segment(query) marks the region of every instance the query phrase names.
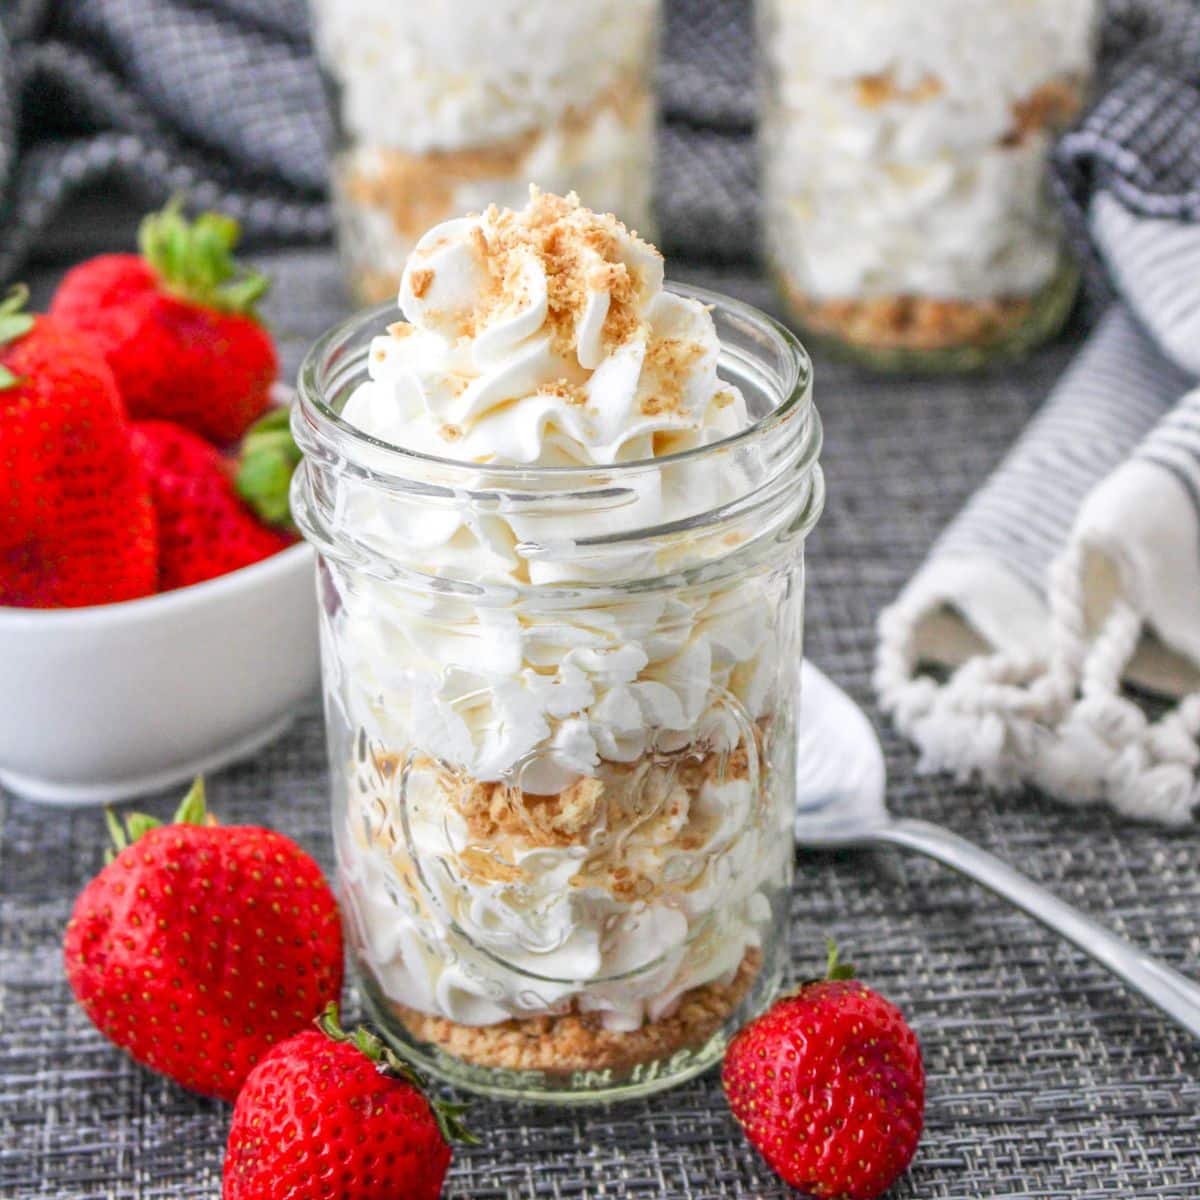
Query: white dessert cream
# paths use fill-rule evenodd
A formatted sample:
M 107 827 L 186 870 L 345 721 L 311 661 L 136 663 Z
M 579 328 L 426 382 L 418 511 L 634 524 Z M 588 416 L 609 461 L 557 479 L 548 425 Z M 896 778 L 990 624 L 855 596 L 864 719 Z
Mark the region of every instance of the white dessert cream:
M 363 298 L 376 301 L 392 295 L 408 254 L 420 233 L 453 215 L 495 204 L 520 206 L 530 181 L 556 192 L 577 191 L 594 210 L 615 212 L 636 228 L 649 227 L 655 111 L 651 86 L 658 0 L 593 0 L 586 4 L 544 0 L 433 0 L 420 4 L 380 0 L 312 0 L 319 54 L 334 87 L 343 138 L 333 174 L 343 251 Z
M 1061 268 L 1061 232 L 1046 184 L 1046 162 L 1053 137 L 1077 112 L 1092 66 L 1095 0 L 858 0 L 851 14 L 825 0 L 760 0 L 769 34 L 764 42 L 773 86 L 765 133 L 766 188 L 772 259 L 789 293 L 815 317 L 861 325 L 857 332 L 869 339 L 872 315 L 880 320 L 879 337 L 888 337 L 887 321 L 924 320 L 927 326 L 910 332 L 934 340 L 979 332 L 979 309 L 997 316 L 996 302 L 1023 302 L 1045 288 Z M 1014 303 L 1008 315 L 1020 320 L 1023 310 Z
M 336 721 L 356 733 L 341 870 L 360 953 L 385 1001 L 408 1013 L 467 1027 L 576 1014 L 612 1035 L 671 1018 L 685 993 L 724 988 L 749 977 L 791 859 L 786 805 L 772 803 L 767 748 L 780 705 L 780 656 L 793 652 L 794 592 L 777 571 L 670 585 L 673 549 L 614 534 L 670 529 L 747 492 L 746 468 L 731 457 L 723 469 L 688 452 L 717 445 L 751 424 L 742 392 L 717 376 L 718 342 L 712 318 L 702 304 L 664 289 L 662 256 L 613 219 L 536 190 L 526 207 L 445 222 L 421 237 L 402 275 L 400 320 L 373 342 L 368 377 L 345 402 L 341 418 L 372 439 L 426 456 L 432 474 L 452 459 L 458 484 L 407 502 L 381 499 L 376 488 L 348 489 L 335 518 L 358 547 L 412 574 L 379 579 L 366 572 L 339 590 L 326 631 L 341 677 Z M 482 506 L 455 500 L 490 471 L 617 471 L 613 502 Z M 745 534 L 723 528 L 719 538 L 681 538 L 690 559 L 729 552 Z

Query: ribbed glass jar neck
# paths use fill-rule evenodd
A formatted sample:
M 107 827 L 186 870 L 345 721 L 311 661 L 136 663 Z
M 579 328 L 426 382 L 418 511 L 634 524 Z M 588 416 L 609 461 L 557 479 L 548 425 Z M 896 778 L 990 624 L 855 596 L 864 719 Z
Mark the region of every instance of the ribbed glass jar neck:
M 820 513 L 825 493 L 820 468 L 821 425 L 812 400 L 812 370 L 807 354 L 790 333 L 754 308 L 701 289 L 671 284 L 669 289 L 709 305 L 720 342 L 720 374 L 743 391 L 753 424 L 721 442 L 675 455 L 609 466 L 535 468 L 483 465 L 433 457 L 370 438 L 341 417 L 342 408 L 366 375 L 369 344 L 395 313 L 391 306 L 370 310 L 333 329 L 314 346 L 301 369 L 293 429 L 305 457 L 293 483 L 293 513 L 306 536 L 326 557 L 371 575 L 444 592 L 502 584 L 548 595 L 561 588 L 651 587 L 732 573 L 803 538 Z

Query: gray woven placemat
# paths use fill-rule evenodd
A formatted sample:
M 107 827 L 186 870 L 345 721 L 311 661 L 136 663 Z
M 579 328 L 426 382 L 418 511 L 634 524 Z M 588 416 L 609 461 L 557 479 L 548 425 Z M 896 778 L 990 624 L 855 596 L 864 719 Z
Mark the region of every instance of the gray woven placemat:
M 929 1076 L 928 1129 L 915 1167 L 895 1195 L 944 1200 L 1200 1196 L 1200 1047 L 1051 935 L 934 865 L 889 855 L 843 854 L 802 856 L 794 903 L 793 966 L 801 975 L 817 965 L 825 932 L 837 937 L 868 979 L 906 1008 L 923 1042 Z M 102 825 L 96 813 L 57 813 L 0 797 L 0 1198 L 212 1199 L 217 1196 L 228 1109 L 184 1092 L 134 1066 L 99 1037 L 73 1005 L 59 965 L 59 938 L 74 895 L 101 862 Z M 931 540 L 1007 447 L 1073 349 L 1069 339 L 1017 369 L 974 381 L 900 382 L 865 378 L 819 361 L 817 393 L 827 428 L 828 508 L 810 547 L 809 654 L 868 706 L 874 617 L 921 560 Z M 474 1200 L 526 1197 L 700 1200 L 789 1196 L 741 1139 L 711 1075 L 663 1096 L 606 1110 L 563 1112 L 481 1102 L 472 1117 L 486 1144 L 456 1156 L 446 1196 Z M 911 752 L 884 731 L 895 808 L 948 825 L 1002 855 L 1176 966 L 1196 973 L 1200 955 L 1200 838 L 1129 825 L 1100 812 L 1069 811 L 1031 796 L 1000 800 L 938 780 L 916 780 Z M 211 797 L 226 819 L 272 823 L 330 861 L 323 750 L 315 704 L 258 760 L 212 778 Z M 290 369 L 306 343 L 344 304 L 327 253 L 310 250 L 273 261 L 279 280 L 272 311 Z M 699 280 L 764 305 L 770 299 L 753 277 L 734 273 Z M 147 806 L 164 813 L 170 796 Z

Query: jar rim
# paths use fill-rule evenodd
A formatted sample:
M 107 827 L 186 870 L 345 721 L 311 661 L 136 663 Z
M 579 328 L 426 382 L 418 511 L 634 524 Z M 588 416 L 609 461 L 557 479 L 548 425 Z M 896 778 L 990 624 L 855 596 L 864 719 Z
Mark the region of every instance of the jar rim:
M 402 464 L 410 463 L 423 469 L 434 468 L 450 476 L 460 473 L 476 476 L 482 471 L 498 481 L 508 479 L 524 483 L 542 478 L 558 483 L 595 476 L 599 472 L 619 478 L 636 473 L 690 463 L 767 439 L 777 427 L 816 412 L 812 401 L 813 363 L 806 349 L 794 333 L 770 315 L 745 302 L 699 286 L 667 280 L 664 290 L 730 313 L 772 338 L 787 362 L 787 377 L 781 381 L 782 400 L 746 427 L 717 441 L 664 456 L 616 462 L 560 466 L 481 463 L 429 454 L 374 437 L 346 420 L 325 398 L 326 384 L 324 377 L 334 358 L 354 337 L 369 328 L 380 329 L 397 309 L 393 301 L 359 311 L 326 331 L 314 343 L 303 360 L 298 374 L 298 397 L 302 414 L 324 440 L 331 441 L 352 460 L 355 445 L 370 453 L 372 475 L 388 474 L 379 470 L 380 463 L 396 462 L 396 477 L 406 476 Z M 804 421 L 808 439 L 819 447 L 819 421 Z

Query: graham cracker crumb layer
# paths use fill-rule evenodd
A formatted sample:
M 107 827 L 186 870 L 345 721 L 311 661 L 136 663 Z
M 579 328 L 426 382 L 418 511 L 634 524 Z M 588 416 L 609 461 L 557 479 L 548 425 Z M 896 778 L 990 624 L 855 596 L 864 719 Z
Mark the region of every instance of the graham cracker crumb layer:
M 634 1032 L 619 1033 L 606 1030 L 597 1014 L 568 1014 L 502 1022 L 496 1025 L 471 1027 L 395 1004 L 391 1009 L 413 1038 L 475 1066 L 516 1071 L 538 1071 L 557 1076 L 579 1071 L 622 1070 L 666 1058 L 683 1049 L 703 1046 L 723 1025 L 744 1000 L 761 968 L 762 952 L 752 947 L 745 955 L 731 983 L 709 984 L 685 992 L 672 1016 L 646 1024 Z
M 985 347 L 1005 340 L 1031 318 L 1034 302 L 1032 297 L 1010 297 L 974 301 L 941 299 L 908 295 L 886 296 L 857 299 L 815 300 L 788 284 L 786 289 L 789 301 L 798 317 L 815 333 L 835 337 L 848 344 L 869 349 L 936 351 L 968 346 Z
M 610 828 L 621 828 L 627 815 L 622 810 L 631 790 L 651 801 L 660 802 L 676 786 L 695 796 L 704 784 L 750 779 L 761 758 L 768 725 L 765 720 L 753 727 L 754 763 L 746 741 L 724 751 L 683 749 L 670 756 L 646 755 L 629 763 L 604 762 L 602 776 L 583 776 L 559 793 L 539 796 L 503 782 L 481 782 L 454 772 L 438 769 L 438 786 L 446 801 L 462 815 L 473 838 L 488 842 L 500 837 L 516 837 L 531 846 L 563 846 L 584 844 L 599 817 L 608 816 Z M 644 817 L 640 804 L 635 816 Z M 437 770 L 428 758 L 421 760 Z
M 463 880 L 473 883 L 531 882 L 531 867 L 519 865 L 518 850 L 572 846 L 586 849 L 568 886 L 602 888 L 621 901 L 645 900 L 687 887 L 688 879 L 680 874 L 669 883 L 646 870 L 637 852 L 648 837 L 662 854 L 690 855 L 697 878 L 704 871 L 703 852 L 719 827 L 721 814 L 698 802 L 706 786 L 742 783 L 753 789 L 755 809 L 762 801 L 760 772 L 771 722 L 763 718 L 736 746 L 718 751 L 693 745 L 668 755 L 646 755 L 629 763 L 603 763 L 600 777 L 582 777 L 557 794 L 537 795 L 504 783 L 478 781 L 423 754 L 414 754 L 405 772 L 401 755 L 391 752 L 373 753 L 373 842 L 395 865 L 407 859 L 394 823 L 385 819 L 392 802 L 386 788 L 403 771 L 408 789 L 419 789 L 425 800 L 458 813 L 465 822 L 471 844 L 456 854 L 453 865 Z

